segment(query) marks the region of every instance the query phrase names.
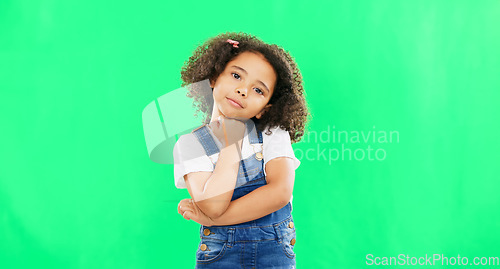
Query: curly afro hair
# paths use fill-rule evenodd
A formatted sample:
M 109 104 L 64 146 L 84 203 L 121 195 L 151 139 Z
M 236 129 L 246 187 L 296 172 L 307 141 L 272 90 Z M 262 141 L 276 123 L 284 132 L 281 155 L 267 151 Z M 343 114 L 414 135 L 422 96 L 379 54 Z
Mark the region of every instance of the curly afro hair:
M 304 95 L 302 76 L 293 58 L 282 48 L 274 44 L 266 44 L 257 37 L 244 33 L 235 33 L 227 32 L 211 38 L 196 48 L 193 54 L 184 64 L 181 71 L 182 86 L 208 79 L 214 82 L 224 70 L 227 63 L 243 52 L 248 51 L 262 54 L 273 67 L 277 74 L 276 85 L 272 96 L 268 102 L 272 105 L 260 119 L 252 118 L 256 125 L 258 130 L 262 131 L 267 127 L 266 134 L 270 134 L 270 128 L 279 127 L 285 130 L 289 133 L 292 143 L 298 142 L 302 137 L 309 114 Z M 198 110 L 205 113 L 205 123 L 209 122 L 211 114 L 210 107 L 202 101 L 203 97 L 198 95 L 194 89 L 187 93 L 189 97 L 193 98 Z M 239 42 L 237 49 L 226 40 L 231 39 Z

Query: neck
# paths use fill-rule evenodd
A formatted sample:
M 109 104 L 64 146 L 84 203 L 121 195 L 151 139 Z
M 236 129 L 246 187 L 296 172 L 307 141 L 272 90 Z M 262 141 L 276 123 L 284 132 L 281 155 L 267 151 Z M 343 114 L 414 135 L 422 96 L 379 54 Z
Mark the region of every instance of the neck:
M 213 106 L 212 113 L 210 120 L 210 122 L 213 122 L 217 120 L 219 116 L 223 115 L 219 110 L 216 103 L 214 102 Z

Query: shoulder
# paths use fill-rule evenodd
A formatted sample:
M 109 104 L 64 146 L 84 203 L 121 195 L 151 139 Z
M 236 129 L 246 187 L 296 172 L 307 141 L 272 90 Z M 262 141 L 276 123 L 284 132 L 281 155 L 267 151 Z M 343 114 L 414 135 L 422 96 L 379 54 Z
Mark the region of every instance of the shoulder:
M 264 161 L 265 165 L 271 160 L 275 158 L 282 157 L 288 157 L 292 159 L 294 164 L 294 170 L 300 165 L 300 162 L 295 156 L 290 137 L 288 131 L 278 127 L 274 127 L 269 129 L 270 133 L 266 135 L 267 128 L 262 132 L 263 136 L 263 149 Z
M 288 131 L 278 127 L 273 127 L 275 128 L 266 129 L 262 131 L 263 137 L 263 142 L 264 154 L 269 153 L 275 154 L 283 152 L 290 152 L 292 149 L 291 142 Z
M 287 144 L 291 144 L 290 136 L 289 135 L 288 131 L 285 130 L 279 127 L 275 127 L 269 128 L 266 127 L 262 132 L 263 139 L 263 143 L 266 144 L 271 143 L 275 144 L 276 143 L 280 144 L 284 143 Z
M 194 133 L 201 128 L 206 126 L 206 124 L 204 124 L 194 129 L 190 132 L 179 137 L 176 143 L 176 145 L 182 145 L 182 146 L 186 145 L 186 146 L 194 144 L 199 143 L 199 141 L 197 137 Z
M 192 133 L 187 133 L 189 134 L 185 134 L 181 136 L 180 136 L 175 145 L 175 147 L 182 147 L 191 145 L 192 143 L 197 141 L 197 140 L 196 136 Z
M 183 156 L 183 158 L 193 158 L 193 157 L 202 155 L 204 152 L 203 147 L 196 136 L 192 133 L 181 135 L 175 144 L 174 147 L 174 155 Z

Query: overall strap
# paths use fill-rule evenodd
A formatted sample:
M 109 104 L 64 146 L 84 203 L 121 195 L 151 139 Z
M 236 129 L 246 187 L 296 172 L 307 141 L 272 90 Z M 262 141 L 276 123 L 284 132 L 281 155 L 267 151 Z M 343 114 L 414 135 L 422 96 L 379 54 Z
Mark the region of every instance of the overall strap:
M 262 138 L 262 134 L 261 132 L 257 130 L 255 123 L 251 119 L 246 122 L 246 124 L 247 134 L 249 138 L 249 143 L 251 144 L 255 144 L 259 143 L 262 144 L 263 142 Z
M 214 140 L 212 136 L 209 132 L 207 124 L 202 126 L 192 131 L 195 136 L 196 136 L 202 145 L 205 151 L 207 156 L 210 156 L 214 154 L 219 152 L 220 150 Z

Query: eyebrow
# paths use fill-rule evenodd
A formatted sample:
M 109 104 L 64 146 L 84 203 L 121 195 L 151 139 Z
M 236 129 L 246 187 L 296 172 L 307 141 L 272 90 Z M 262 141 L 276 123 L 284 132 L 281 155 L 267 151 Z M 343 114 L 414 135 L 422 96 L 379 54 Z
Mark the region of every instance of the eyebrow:
M 248 75 L 248 72 L 244 69 L 238 66 L 235 65 L 231 66 L 242 71 L 243 72 Z M 256 80 L 264 86 L 268 93 L 269 93 L 269 90 L 267 86 L 262 81 L 258 80 Z

